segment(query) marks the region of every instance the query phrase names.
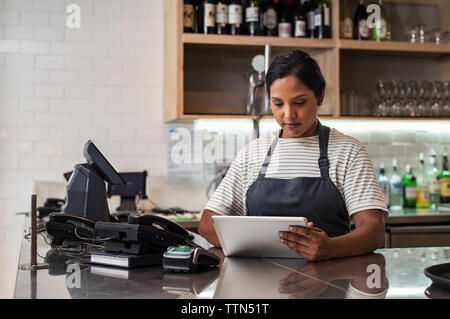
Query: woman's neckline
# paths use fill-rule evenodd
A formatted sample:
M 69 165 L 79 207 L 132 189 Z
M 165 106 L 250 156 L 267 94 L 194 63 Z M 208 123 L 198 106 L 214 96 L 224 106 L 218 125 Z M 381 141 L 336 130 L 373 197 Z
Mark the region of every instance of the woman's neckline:
M 279 140 L 288 141 L 290 140 L 295 141 L 307 139 L 316 138 L 319 136 L 318 134 L 310 136 L 304 137 L 287 138 L 279 137 L 280 131 L 281 130 L 277 130 L 277 131 L 271 133 L 275 136 L 273 137 L 278 137 Z

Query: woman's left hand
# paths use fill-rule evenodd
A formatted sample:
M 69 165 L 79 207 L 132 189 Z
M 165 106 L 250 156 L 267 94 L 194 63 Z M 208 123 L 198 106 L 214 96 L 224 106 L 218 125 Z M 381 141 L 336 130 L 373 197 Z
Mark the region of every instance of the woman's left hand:
M 307 260 L 312 261 L 326 260 L 334 257 L 335 250 L 335 246 L 333 241 L 324 231 L 319 228 L 314 226 L 312 222 L 308 222 L 308 227 L 294 226 L 290 226 L 289 231 L 280 231 L 279 234 L 280 241 L 294 251 Z

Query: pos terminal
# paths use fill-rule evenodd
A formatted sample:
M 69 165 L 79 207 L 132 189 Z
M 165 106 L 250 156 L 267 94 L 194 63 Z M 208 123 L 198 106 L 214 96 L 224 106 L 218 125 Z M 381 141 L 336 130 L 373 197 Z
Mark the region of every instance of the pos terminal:
M 105 181 L 114 185 L 124 185 L 126 182 L 116 171 L 98 149 L 90 139 L 84 146 L 84 156 L 88 163 L 75 165 L 75 170 L 68 183 L 67 190 L 66 204 L 62 211 L 66 214 L 83 217 L 95 221 L 110 221 L 110 215 L 106 195 Z

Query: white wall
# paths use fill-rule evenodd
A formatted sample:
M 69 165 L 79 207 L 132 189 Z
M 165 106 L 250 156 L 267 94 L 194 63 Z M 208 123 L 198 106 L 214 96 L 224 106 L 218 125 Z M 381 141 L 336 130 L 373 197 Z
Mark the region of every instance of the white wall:
M 83 144 L 91 138 L 118 171 L 137 170 L 148 170 L 149 176 L 147 186 L 150 197 L 161 207 L 181 206 L 186 208 L 200 210 L 206 202 L 203 190 L 189 190 L 183 186 L 172 188 L 167 179 L 165 137 L 163 119 L 163 0 L 0 0 L 0 217 L 0 232 L 3 236 L 12 229 L 20 230 L 22 226 L 13 218 L 5 217 L 20 211 L 29 211 L 32 188 L 35 181 L 64 181 L 62 173 L 71 170 L 76 163 L 84 162 L 82 155 Z M 69 29 L 66 25 L 66 6 L 73 3 L 81 6 L 81 29 Z M 11 248 L 8 259 L 17 259 L 18 248 Z

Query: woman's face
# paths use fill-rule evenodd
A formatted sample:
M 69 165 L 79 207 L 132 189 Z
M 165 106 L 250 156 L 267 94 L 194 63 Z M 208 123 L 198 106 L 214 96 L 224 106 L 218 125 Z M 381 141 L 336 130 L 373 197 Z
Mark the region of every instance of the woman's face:
M 312 136 L 316 135 L 316 125 L 318 105 L 322 104 L 323 96 L 317 98 L 314 93 L 309 89 L 295 76 L 291 75 L 278 79 L 273 82 L 270 88 L 270 103 L 273 114 L 276 120 L 283 130 L 281 138 L 295 138 Z

